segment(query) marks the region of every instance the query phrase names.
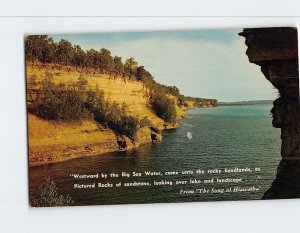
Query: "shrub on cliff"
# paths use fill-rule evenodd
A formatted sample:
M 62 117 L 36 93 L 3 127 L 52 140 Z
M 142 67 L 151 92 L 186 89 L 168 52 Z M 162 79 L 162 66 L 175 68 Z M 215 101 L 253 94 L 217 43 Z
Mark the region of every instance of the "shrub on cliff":
M 105 121 L 106 105 L 103 91 L 98 88 L 98 86 L 97 86 L 95 91 L 91 89 L 87 92 L 87 98 L 85 103 L 85 107 L 94 115 L 95 120 L 99 122 L 100 123 L 104 123 Z
M 77 83 L 77 87 L 79 91 L 86 91 L 86 90 L 88 87 L 88 82 L 86 78 L 83 78 L 85 77 L 81 74 L 78 78 Z
M 132 116 L 128 116 L 126 115 L 121 118 L 120 131 L 121 133 L 126 135 L 130 138 L 134 140 L 136 136 L 136 134 L 138 127 L 138 122 L 137 118 L 136 118 Z
M 84 116 L 85 114 L 82 102 L 79 94 L 74 92 L 68 92 L 61 96 L 62 97 L 58 97 L 55 95 L 47 96 L 37 103 L 36 109 L 36 113 L 39 117 L 50 120 L 65 120 L 69 121 L 78 120 Z
M 153 109 L 159 117 L 161 117 L 164 121 L 168 122 L 173 123 L 176 121 L 176 110 L 174 102 L 166 96 L 166 94 L 159 92 L 155 92 L 151 97 L 151 104 Z
M 114 130 L 123 135 L 125 135 L 134 140 L 135 138 L 138 127 L 138 119 L 132 116 L 127 115 L 126 113 L 126 109 L 124 109 L 124 104 L 122 108 L 120 107 L 114 102 L 113 104 L 107 105 L 105 115 L 105 120 L 110 128 Z
M 45 81 L 42 89 L 34 108 L 36 115 L 44 119 L 52 120 L 75 121 L 90 115 L 98 122 L 102 124 L 107 124 L 112 129 L 120 134 L 128 136 L 133 140 L 135 139 L 136 132 L 138 128 L 138 120 L 134 117 L 126 114 L 126 109 L 127 107 L 124 103 L 122 107 L 120 107 L 115 103 L 110 104 L 106 103 L 103 91 L 96 87 L 96 90 L 81 91 L 86 88 L 86 82 L 81 77 L 76 85 L 82 90 L 71 89 L 67 90 L 64 86 L 54 84 L 50 75 Z
M 139 126 L 143 125 L 150 125 L 146 118 L 139 122 L 137 118 L 127 114 L 127 106 L 124 102 L 122 108 L 115 103 L 106 103 L 103 91 L 102 92 L 97 85 L 95 90 L 91 89 L 87 90 L 88 86 L 88 81 L 81 76 L 80 75 L 75 87 L 69 88 L 62 84 L 55 84 L 53 81 L 53 75 L 46 73 L 46 77 L 41 89 L 41 92 L 38 96 L 33 108 L 36 115 L 44 119 L 50 120 L 75 121 L 85 117 L 92 117 L 99 123 L 108 125 L 108 127 L 122 135 L 125 135 L 134 140 Z
M 127 107 L 125 103 L 121 108 L 114 102 L 109 104 L 105 100 L 103 91 L 96 87 L 96 91 L 90 90 L 87 93 L 87 99 L 85 103 L 86 108 L 93 113 L 95 120 L 100 123 L 103 124 L 103 123 L 108 125 L 108 127 L 114 130 L 120 134 L 125 135 L 129 137 L 134 140 L 136 132 L 138 128 L 138 122 L 137 118 L 130 116 L 126 115 L 126 109 Z
M 60 195 L 56 186 L 56 183 L 48 177 L 47 177 L 45 182 L 39 186 L 37 192 L 31 199 L 31 205 L 34 207 L 46 207 L 65 206 L 69 206 L 74 204 L 74 200 L 68 195 Z
M 82 100 L 80 93 L 73 90 L 62 90 L 63 88 L 59 85 L 55 85 L 52 80 L 52 76 L 48 74 L 42 86 L 41 92 L 35 104 L 34 108 L 36 115 L 42 118 L 50 120 L 69 120 L 67 121 L 77 120 L 84 116 L 85 113 Z

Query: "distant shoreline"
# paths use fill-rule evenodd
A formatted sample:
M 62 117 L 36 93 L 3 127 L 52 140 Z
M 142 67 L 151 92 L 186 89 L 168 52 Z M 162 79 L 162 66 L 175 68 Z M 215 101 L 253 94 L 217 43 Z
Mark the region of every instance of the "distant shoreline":
M 252 101 L 244 101 L 228 102 L 220 102 L 219 101 L 218 106 L 233 106 L 250 105 L 268 105 L 273 104 L 273 101 L 275 100 L 256 100 Z

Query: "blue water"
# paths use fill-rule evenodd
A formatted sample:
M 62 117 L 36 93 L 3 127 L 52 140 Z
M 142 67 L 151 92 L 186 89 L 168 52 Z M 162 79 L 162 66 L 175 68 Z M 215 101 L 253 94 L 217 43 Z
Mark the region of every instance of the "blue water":
M 272 105 L 254 105 L 250 106 L 225 106 L 214 108 L 201 108 L 188 111 L 191 118 L 181 120 L 180 128 L 163 131 L 163 141 L 159 144 L 149 144 L 127 152 L 120 152 L 71 160 L 64 162 L 30 169 L 30 190 L 32 194 L 40 183 L 49 175 L 57 184 L 58 190 L 63 194 L 69 193 L 75 201 L 75 205 L 134 203 L 172 202 L 234 200 L 246 200 L 261 199 L 264 193 L 270 186 L 275 177 L 277 166 L 280 160 L 280 130 L 272 127 L 270 111 Z M 109 178 L 104 181 L 114 183 L 120 182 L 147 181 L 152 185 L 148 187 L 137 187 L 105 188 L 78 190 L 73 189 L 74 179 L 70 177 L 71 173 L 89 174 L 119 172 L 124 171 L 130 173 L 134 171 L 143 173 L 148 170 L 162 172 L 162 176 L 154 177 Z M 202 188 L 212 188 L 227 189 L 235 186 L 249 187 L 253 186 L 258 187 L 258 191 L 241 192 L 215 193 L 202 194 L 198 193 L 190 194 L 181 194 L 180 190 L 194 190 Z M 188 180 L 192 178 L 200 179 L 223 178 L 241 178 L 243 182 L 236 184 L 229 183 L 197 184 L 174 185 L 175 180 Z M 222 172 L 225 168 L 251 168 L 251 172 L 222 174 L 206 174 L 207 169 L 219 168 Z M 195 174 L 180 174 L 173 176 L 164 176 L 165 171 L 183 171 L 190 170 Z M 173 181 L 173 185 L 159 186 L 154 186 L 152 182 L 162 180 Z M 99 180 L 85 180 L 76 183 L 84 183 L 99 182 Z M 198 169 L 205 170 L 205 174 L 199 175 L 194 173 Z M 191 132 L 192 139 L 187 138 L 187 132 Z M 256 167 L 258 171 L 254 171 Z

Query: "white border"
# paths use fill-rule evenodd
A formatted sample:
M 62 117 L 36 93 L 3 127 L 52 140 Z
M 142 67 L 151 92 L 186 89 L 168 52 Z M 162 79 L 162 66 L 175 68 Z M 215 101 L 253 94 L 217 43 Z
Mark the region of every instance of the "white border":
M 55 33 L 66 32 L 70 33 L 87 32 L 174 29 L 209 28 L 215 28 L 299 25 L 300 18 L 294 17 L 250 17 L 246 18 L 220 17 L 215 18 L 207 17 L 195 18 L 191 17 L 157 18 L 150 17 L 146 18 L 120 18 L 110 17 L 106 18 L 80 17 L 67 18 L 43 17 L 22 17 L 14 18 L 0 18 L 1 35 L 0 40 L 1 47 L 0 56 L 1 71 L 0 100 L 1 111 L 0 118 L 0 150 L 1 154 L 0 173 L 0 232 L 40 232 L 171 232 L 226 232 L 235 233 L 248 232 L 255 233 L 276 232 L 280 233 L 299 232 L 300 227 L 299 214 L 300 200 L 286 200 L 196 203 L 132 205 L 101 206 L 29 209 L 28 201 L 26 125 L 23 38 L 24 34 L 39 33 Z M 15 14 L 19 13 L 26 14 L 33 13 L 25 9 L 20 11 L 16 10 Z M 59 13 L 61 8 L 57 1 L 53 1 Z M 51 7 L 48 13 L 53 12 Z
M 53 0 L 49 1 L 43 0 L 28 0 L 24 1 L 16 0 L 3 0 L 1 6 L 0 11 L 0 15 L 7 16 L 94 16 L 169 16 L 221 16 L 225 17 L 230 16 L 299 16 L 299 1 L 297 0 L 236 0 L 187 0 L 183 1 L 169 0 L 165 0 L 161 1 L 157 0 L 112 0 L 108 1 L 94 0 L 86 0 L 82 1 L 70 0 Z

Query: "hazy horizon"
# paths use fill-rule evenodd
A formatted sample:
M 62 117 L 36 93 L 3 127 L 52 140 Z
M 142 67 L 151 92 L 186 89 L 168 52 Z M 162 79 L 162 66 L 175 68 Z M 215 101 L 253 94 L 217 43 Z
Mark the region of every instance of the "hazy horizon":
M 277 90 L 273 88 L 271 83 L 269 83 L 261 72 L 259 66 L 250 63 L 245 53 L 247 48 L 244 42 L 244 38 L 237 34 L 243 29 L 238 29 L 189 30 L 141 32 L 124 32 L 80 34 L 72 34 L 50 35 L 56 42 L 63 38 L 74 44 L 79 44 L 85 51 L 92 48 L 96 50 L 103 48 L 109 49 L 113 55 L 122 56 L 123 63 L 127 58 L 133 57 L 152 74 L 157 82 L 167 85 L 177 86 L 182 94 L 187 96 L 209 98 L 216 99 L 220 102 L 271 100 L 278 98 L 276 94 Z

